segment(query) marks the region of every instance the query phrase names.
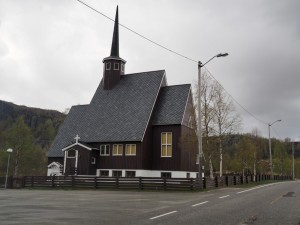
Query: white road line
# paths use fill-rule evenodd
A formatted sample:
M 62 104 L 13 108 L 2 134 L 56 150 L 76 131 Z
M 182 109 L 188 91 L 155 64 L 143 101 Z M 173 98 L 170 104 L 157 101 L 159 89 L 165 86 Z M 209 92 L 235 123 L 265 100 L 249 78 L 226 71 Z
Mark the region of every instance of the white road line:
M 225 198 L 230 196 L 231 195 L 228 195 L 219 197 L 221 199 Z
M 173 212 L 169 212 L 155 217 L 150 218 L 150 220 L 151 220 L 161 217 L 171 214 L 178 212 L 176 211 L 171 211 Z
M 192 207 L 193 207 L 207 203 L 209 202 L 207 201 L 206 201 L 192 205 Z
M 249 189 L 242 191 L 236 193 L 239 194 L 250 191 L 261 188 L 273 185 L 278 184 L 279 183 L 272 183 L 270 184 L 259 186 Z

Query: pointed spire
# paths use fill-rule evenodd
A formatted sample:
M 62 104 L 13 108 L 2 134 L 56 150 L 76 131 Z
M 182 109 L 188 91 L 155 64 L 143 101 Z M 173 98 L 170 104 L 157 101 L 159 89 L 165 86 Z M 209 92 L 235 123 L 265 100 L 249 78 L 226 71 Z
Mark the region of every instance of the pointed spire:
M 118 14 L 118 7 L 117 5 L 115 20 L 113 36 L 111 50 L 111 55 L 109 56 L 115 57 L 119 57 L 119 31 Z

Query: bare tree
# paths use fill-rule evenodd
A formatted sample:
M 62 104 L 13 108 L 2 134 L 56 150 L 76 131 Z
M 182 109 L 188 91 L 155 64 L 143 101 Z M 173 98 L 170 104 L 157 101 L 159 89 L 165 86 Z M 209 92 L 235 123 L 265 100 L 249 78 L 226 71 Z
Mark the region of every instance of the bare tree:
M 214 127 L 217 135 L 218 135 L 220 163 L 220 176 L 224 175 L 223 174 L 223 158 L 222 143 L 223 139 L 226 134 L 230 134 L 237 131 L 239 129 L 241 122 L 240 118 L 238 114 L 235 110 L 233 103 L 230 98 L 225 92 L 223 88 L 222 88 L 220 84 L 216 84 L 215 88 L 215 92 L 213 100 L 213 107 L 215 112 L 214 117 Z

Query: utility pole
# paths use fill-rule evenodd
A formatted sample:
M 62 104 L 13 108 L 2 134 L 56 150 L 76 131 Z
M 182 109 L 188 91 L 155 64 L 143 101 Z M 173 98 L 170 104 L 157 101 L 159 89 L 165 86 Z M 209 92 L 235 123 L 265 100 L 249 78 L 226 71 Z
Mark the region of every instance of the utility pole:
M 198 174 L 199 182 L 199 188 L 202 189 L 203 189 L 203 180 L 202 171 L 203 173 L 202 156 L 203 152 L 202 147 L 202 123 L 201 118 L 202 120 L 201 103 L 201 68 L 213 59 L 217 57 L 224 57 L 228 56 L 228 53 L 220 53 L 216 55 L 203 64 L 202 63 L 201 61 L 198 61 L 198 150 L 199 176 Z
M 294 142 L 292 142 L 292 179 L 295 180 L 295 169 L 294 154 Z
M 273 170 L 272 155 L 271 144 L 270 129 L 273 124 L 277 122 L 281 122 L 283 120 L 278 120 L 274 121 L 274 122 L 270 124 L 270 123 L 268 124 L 269 138 L 269 161 L 271 173 L 271 179 L 275 178 L 274 177 L 273 174 Z

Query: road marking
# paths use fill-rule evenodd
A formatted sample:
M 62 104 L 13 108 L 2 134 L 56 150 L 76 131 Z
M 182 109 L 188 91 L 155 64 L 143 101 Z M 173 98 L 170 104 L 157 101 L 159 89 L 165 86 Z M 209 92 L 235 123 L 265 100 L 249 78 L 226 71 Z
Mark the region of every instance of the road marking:
M 171 211 L 173 212 L 169 212 L 155 217 L 150 218 L 150 220 L 151 220 L 161 217 L 171 214 L 178 212 L 176 211 Z
M 228 195 L 219 197 L 221 199 L 225 198 L 230 196 L 231 195 Z
M 282 195 L 280 196 L 275 199 L 270 203 L 271 205 L 275 203 L 282 198 Z
M 192 207 L 193 207 L 204 204 L 208 203 L 208 201 L 206 201 L 192 205 Z
M 273 183 L 271 184 L 270 184 L 259 186 L 249 189 L 242 191 L 236 193 L 239 194 L 250 191 L 261 188 L 273 185 L 278 184 L 280 183 Z

